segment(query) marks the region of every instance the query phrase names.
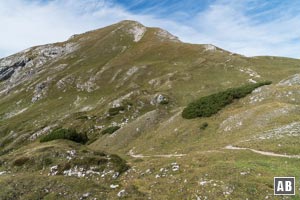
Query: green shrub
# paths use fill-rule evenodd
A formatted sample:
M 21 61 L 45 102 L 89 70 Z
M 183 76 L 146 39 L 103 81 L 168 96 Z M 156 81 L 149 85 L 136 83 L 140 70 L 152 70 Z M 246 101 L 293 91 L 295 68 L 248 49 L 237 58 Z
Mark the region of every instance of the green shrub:
M 82 116 L 80 116 L 75 119 L 84 120 L 88 120 L 90 118 L 88 116 L 84 115 Z
M 165 99 L 160 102 L 161 105 L 165 105 L 169 103 L 169 100 L 167 99 Z
M 73 141 L 79 143 L 85 144 L 88 140 L 88 138 L 86 134 L 78 133 L 77 134 L 76 130 L 70 129 L 56 129 L 47 135 L 42 138 L 41 138 L 40 142 L 46 142 L 59 139 L 65 139 Z
M 92 165 L 103 165 L 107 163 L 108 161 L 109 160 L 105 157 L 95 156 L 86 156 L 82 158 L 74 158 L 72 162 L 73 165 L 77 166 L 81 166 L 81 167 L 83 166 L 88 167 Z
M 65 162 L 67 163 L 61 163 L 57 165 L 57 175 L 63 175 L 63 173 L 66 169 L 67 170 L 71 169 L 72 166 L 70 162 Z
M 43 165 L 48 166 L 53 163 L 52 159 L 47 157 L 46 158 L 44 157 L 43 156 L 41 161 Z
M 119 114 L 120 111 L 124 111 L 125 109 L 125 107 L 123 106 L 118 106 L 120 107 L 109 108 L 108 113 L 111 117 L 112 116 Z
M 92 137 L 94 138 L 89 138 L 89 141 L 85 144 L 89 145 L 96 141 L 98 138 L 99 137 Z
M 19 157 L 21 158 L 17 158 L 17 159 L 13 161 L 13 165 L 16 166 L 22 166 L 23 165 L 31 159 L 27 157 Z
M 204 130 L 208 127 L 208 123 L 206 122 L 205 122 L 201 124 L 200 129 L 200 130 Z
M 182 115 L 183 118 L 190 119 L 198 117 L 209 117 L 215 114 L 227 105 L 233 102 L 234 99 L 239 99 L 244 97 L 249 94 L 255 89 L 264 85 L 268 85 L 272 83 L 269 81 L 264 81 L 266 82 L 262 82 L 253 84 L 248 84 L 240 87 L 227 89 L 227 90 L 206 96 L 199 99 L 193 102 L 192 102 L 183 110 Z
M 112 126 L 110 127 L 109 127 L 105 129 L 100 133 L 105 134 L 111 134 L 118 130 L 119 129 L 121 128 L 118 126 Z
M 107 154 L 101 151 L 94 151 L 93 154 L 99 156 L 104 156 L 102 157 L 107 156 Z
M 126 161 L 119 157 L 118 155 L 113 154 L 111 155 L 110 156 L 110 160 L 113 164 L 116 170 L 114 171 L 119 171 L 117 172 L 122 173 L 126 171 L 130 168 L 129 165 L 127 165 Z

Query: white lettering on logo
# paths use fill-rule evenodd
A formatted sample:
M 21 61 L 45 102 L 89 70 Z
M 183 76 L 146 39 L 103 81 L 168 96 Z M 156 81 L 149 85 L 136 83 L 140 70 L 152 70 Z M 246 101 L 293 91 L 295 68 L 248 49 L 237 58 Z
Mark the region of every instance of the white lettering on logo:
M 290 181 L 286 181 L 285 187 L 285 191 L 292 191 L 292 182 Z
M 284 191 L 283 181 L 278 181 L 277 189 L 278 193 L 280 191 Z

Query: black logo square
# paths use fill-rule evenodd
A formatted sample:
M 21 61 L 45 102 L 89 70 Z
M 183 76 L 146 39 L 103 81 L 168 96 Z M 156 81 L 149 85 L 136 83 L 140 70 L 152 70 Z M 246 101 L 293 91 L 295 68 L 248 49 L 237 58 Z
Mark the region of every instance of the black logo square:
M 274 177 L 274 195 L 295 195 L 295 177 Z

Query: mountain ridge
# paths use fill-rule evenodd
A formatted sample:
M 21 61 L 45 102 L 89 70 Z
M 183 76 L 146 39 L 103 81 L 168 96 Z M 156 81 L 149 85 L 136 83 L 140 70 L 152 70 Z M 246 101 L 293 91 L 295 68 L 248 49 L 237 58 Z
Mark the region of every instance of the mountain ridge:
M 255 150 L 277 154 L 298 155 L 297 125 L 300 97 L 298 92 L 300 60 L 277 57 L 247 57 L 227 51 L 209 44 L 190 44 L 181 42 L 174 36 L 160 29 L 146 27 L 135 21 L 123 21 L 107 27 L 76 35 L 64 42 L 33 47 L 0 60 L 0 182 L 3 188 L 0 193 L 1 199 L 26 199 L 43 198 L 47 199 L 84 198 L 116 199 L 121 198 L 141 199 L 145 198 L 162 199 L 204 198 L 213 199 L 241 199 L 253 196 L 260 198 L 272 198 L 272 187 L 273 175 L 290 174 L 300 175 L 297 169 L 298 159 L 289 160 L 283 157 L 269 159 L 264 155 L 255 154 Z M 256 89 L 249 95 L 228 105 L 213 116 L 187 120 L 181 117 L 182 110 L 192 101 L 202 97 L 241 85 L 259 82 L 270 80 L 273 84 Z M 84 145 L 61 139 L 40 144 L 41 138 L 59 129 L 71 129 L 88 135 L 89 141 Z M 241 149 L 237 151 L 224 148 L 230 146 Z M 281 169 L 281 163 L 286 161 L 287 168 Z

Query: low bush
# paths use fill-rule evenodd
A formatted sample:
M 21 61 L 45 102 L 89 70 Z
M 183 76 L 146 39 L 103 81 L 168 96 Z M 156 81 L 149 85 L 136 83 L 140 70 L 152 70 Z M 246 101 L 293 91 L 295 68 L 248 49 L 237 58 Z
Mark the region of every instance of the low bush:
M 86 134 L 78 133 L 73 129 L 56 129 L 47 135 L 42 138 L 41 138 L 40 142 L 46 142 L 59 139 L 65 139 L 73 141 L 79 143 L 85 144 L 88 140 L 88 138 Z
M 123 106 L 118 106 L 120 107 L 109 108 L 108 113 L 111 117 L 112 116 L 116 115 L 120 113 L 120 111 L 124 111 L 125 109 L 125 107 Z
M 105 129 L 100 133 L 105 134 L 111 134 L 118 130 L 119 129 L 121 128 L 118 126 L 112 126 L 110 127 L 109 127 Z
M 17 158 L 17 159 L 13 161 L 13 165 L 16 166 L 22 166 L 23 165 L 31 159 L 27 157 L 19 157 L 21 158 Z
M 269 81 L 264 81 L 266 82 L 261 82 L 253 84 L 249 84 L 239 87 L 235 88 L 231 88 L 224 91 L 209 95 L 210 96 L 205 96 L 193 102 L 192 102 L 183 110 L 182 115 L 183 118 L 190 119 L 198 117 L 209 117 L 215 114 L 227 105 L 233 102 L 235 98 L 236 99 L 239 99 L 244 97 L 249 94 L 255 89 L 264 85 L 268 85 L 272 83 Z
M 90 118 L 88 116 L 84 115 L 82 116 L 80 116 L 75 119 L 84 120 L 88 120 Z
M 200 129 L 200 130 L 204 130 L 208 127 L 208 123 L 206 122 L 205 122 L 201 124 Z
M 82 158 L 74 158 L 72 162 L 73 165 L 83 167 L 83 166 L 88 167 L 92 165 L 103 165 L 107 163 L 108 161 L 109 160 L 105 157 L 95 156 L 86 156 Z
M 169 100 L 167 99 L 165 99 L 160 102 L 161 105 L 165 105 L 169 103 Z
M 53 160 L 51 158 L 45 157 L 47 158 L 44 157 L 43 156 L 41 161 L 43 165 L 48 166 L 53 163 Z
M 107 156 L 107 154 L 101 151 L 94 151 L 93 154 L 99 156 L 104 156 L 102 157 Z
M 119 157 L 118 155 L 113 154 L 111 155 L 110 156 L 110 160 L 113 164 L 116 170 L 114 171 L 119 171 L 117 172 L 122 173 L 126 171 L 130 168 L 128 164 L 127 165 L 126 161 Z
M 89 145 L 96 141 L 98 138 L 99 137 L 94 136 L 96 137 L 90 138 L 89 138 L 88 142 L 85 144 Z

